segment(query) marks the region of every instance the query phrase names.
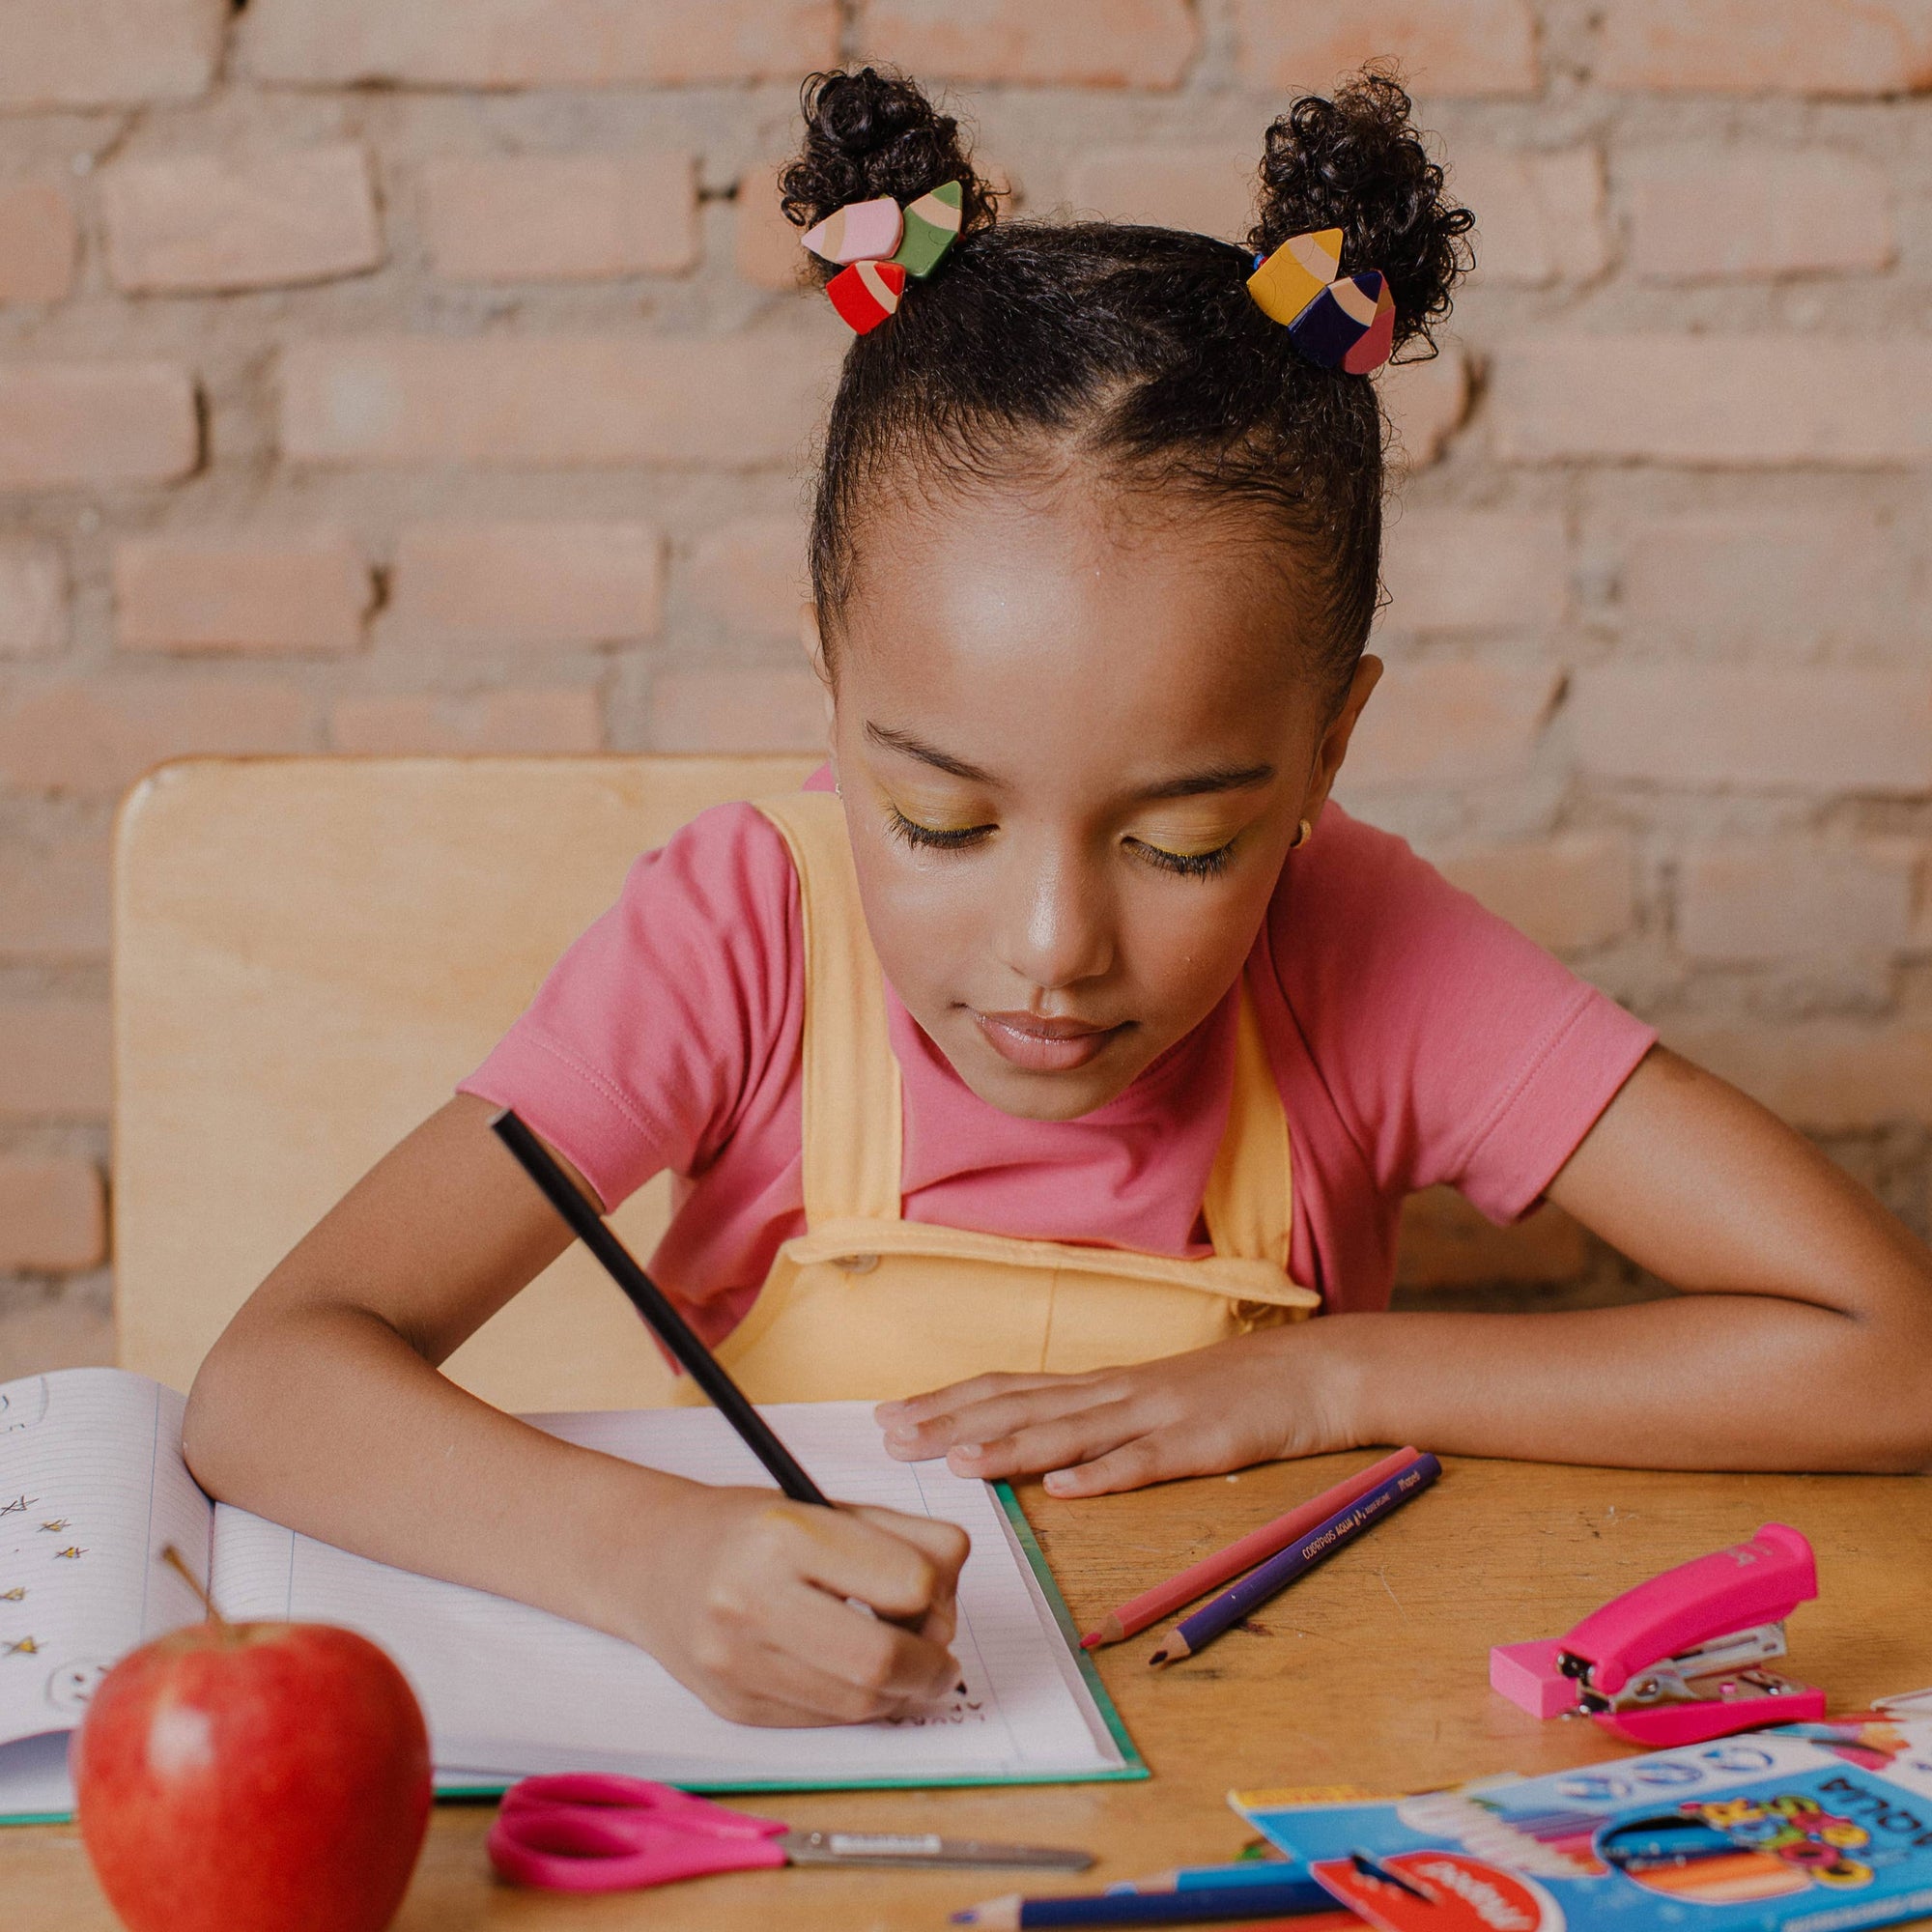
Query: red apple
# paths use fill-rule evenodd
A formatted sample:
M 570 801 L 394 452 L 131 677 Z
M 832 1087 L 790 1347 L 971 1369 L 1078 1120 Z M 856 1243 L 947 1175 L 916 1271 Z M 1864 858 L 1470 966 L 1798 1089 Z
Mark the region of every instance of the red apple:
M 130 1932 L 382 1932 L 402 1899 L 426 1831 L 432 1792 L 427 1728 L 408 1682 L 384 1652 L 353 1632 L 320 1624 L 209 1622 L 176 1631 L 129 1654 L 109 1671 L 95 1692 L 71 1751 L 81 1833 L 102 1889 Z

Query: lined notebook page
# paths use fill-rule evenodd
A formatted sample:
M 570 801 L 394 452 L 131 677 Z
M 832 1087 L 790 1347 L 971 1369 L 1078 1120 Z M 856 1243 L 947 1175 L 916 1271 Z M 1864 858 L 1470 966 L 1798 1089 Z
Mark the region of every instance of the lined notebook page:
M 770 1781 L 805 1784 L 1093 1775 L 1122 1763 L 989 1489 L 934 1463 L 907 1465 L 887 1458 L 867 1403 L 780 1406 L 767 1411 L 780 1435 L 834 1497 L 948 1519 L 966 1527 L 974 1545 L 962 1577 L 956 1653 L 966 1689 L 914 1720 L 836 1729 L 774 1730 L 735 1725 L 716 1716 L 644 1653 L 617 1639 L 510 1601 L 373 1563 L 223 1505 L 216 1512 L 214 1566 L 217 1591 L 230 1617 L 296 1617 L 339 1622 L 365 1633 L 397 1659 L 415 1687 L 429 1720 L 439 1768 L 507 1772 L 604 1768 L 701 1785 Z M 721 1415 L 707 1408 L 531 1417 L 557 1436 L 713 1485 L 768 1481 Z
M 75 1369 L 0 1384 L 0 1744 L 77 1725 L 95 1683 L 109 1663 L 151 1635 L 200 1618 L 202 1611 L 183 1579 L 156 1561 L 161 1548 L 173 1542 L 197 1575 L 208 1575 L 212 1505 L 188 1475 L 179 1453 L 184 1398 L 142 1377 L 109 1369 Z

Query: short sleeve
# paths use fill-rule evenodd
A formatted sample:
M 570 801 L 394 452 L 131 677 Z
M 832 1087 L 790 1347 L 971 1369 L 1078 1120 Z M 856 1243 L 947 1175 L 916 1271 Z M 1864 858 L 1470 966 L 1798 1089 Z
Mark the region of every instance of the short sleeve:
M 1441 875 L 1400 839 L 1329 808 L 1311 845 L 1291 856 L 1269 913 L 1269 948 L 1283 993 L 1327 1090 L 1385 1196 L 1451 1183 L 1492 1220 L 1508 1222 L 1528 1211 L 1656 1039 L 1656 1033 Z
M 802 1017 L 797 881 L 780 834 L 753 807 L 734 803 L 708 810 L 632 867 L 617 903 L 577 940 L 547 977 L 529 1007 L 460 1091 L 516 1110 L 582 1172 L 610 1209 L 665 1168 L 687 1177 L 704 1168 L 729 1139 L 750 1098 L 795 1052 Z

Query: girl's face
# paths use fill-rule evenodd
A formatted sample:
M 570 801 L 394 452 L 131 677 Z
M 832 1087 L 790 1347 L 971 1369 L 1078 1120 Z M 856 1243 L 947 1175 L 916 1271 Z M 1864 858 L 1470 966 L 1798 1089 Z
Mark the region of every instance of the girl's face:
M 1074 1119 L 1106 1103 L 1216 1007 L 1243 965 L 1301 818 L 1317 819 L 1380 664 L 1365 658 L 1338 715 L 1301 667 L 1290 597 L 1261 553 L 1202 517 L 1068 486 L 1047 493 L 909 504 L 869 517 L 837 657 L 833 746 L 869 931 L 890 982 L 969 1088 L 1003 1112 L 1041 1120 Z

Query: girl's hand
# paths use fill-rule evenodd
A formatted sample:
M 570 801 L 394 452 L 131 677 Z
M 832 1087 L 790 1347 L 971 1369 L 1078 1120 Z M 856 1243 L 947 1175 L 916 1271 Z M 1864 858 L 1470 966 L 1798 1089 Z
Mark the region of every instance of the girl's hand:
M 650 1535 L 635 1538 L 628 1577 L 612 1579 L 645 1614 L 634 1636 L 719 1715 L 743 1723 L 793 1726 L 863 1722 L 898 1714 L 931 1701 L 958 1683 L 958 1666 L 948 1649 L 956 1624 L 954 1590 L 970 1539 L 955 1524 L 877 1508 L 825 1509 L 793 1503 L 765 1491 L 691 1486 L 689 1499 L 654 1512 Z
M 1143 1364 L 1078 1375 L 989 1375 L 874 1409 L 890 1454 L 906 1462 L 943 1456 L 955 1473 L 988 1480 L 1044 1472 L 1047 1491 L 1061 1496 L 1094 1496 L 1167 1480 L 1234 1469 L 1276 1458 L 1318 1454 L 1352 1446 L 1355 1438 L 1343 1420 L 1328 1351 L 1309 1325 L 1269 1330 Z

